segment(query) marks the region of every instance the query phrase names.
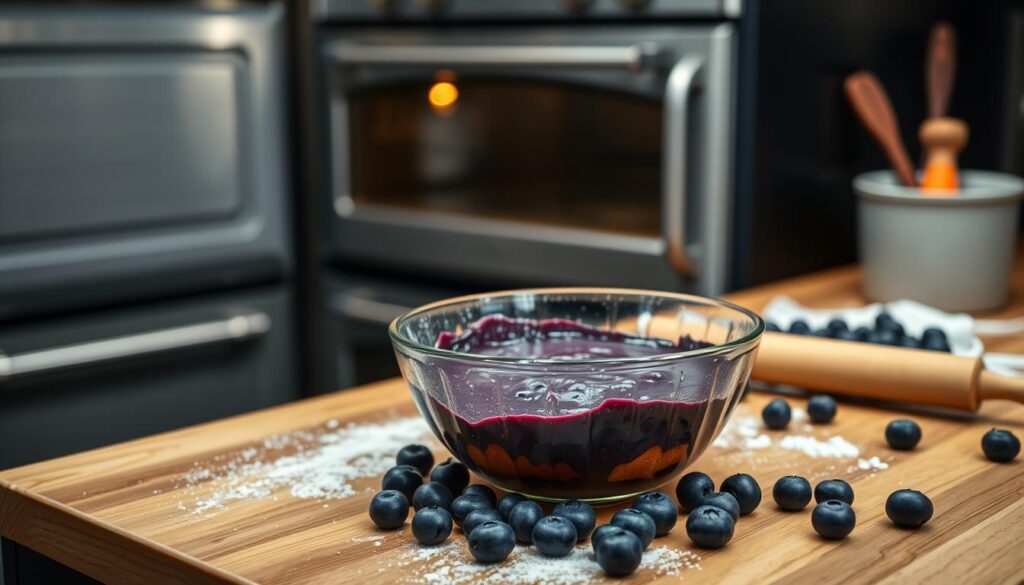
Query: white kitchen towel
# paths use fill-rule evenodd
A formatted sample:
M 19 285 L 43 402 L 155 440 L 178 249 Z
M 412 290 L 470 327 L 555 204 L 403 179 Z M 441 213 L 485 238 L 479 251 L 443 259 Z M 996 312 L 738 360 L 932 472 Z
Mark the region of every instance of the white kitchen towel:
M 938 327 L 946 333 L 952 353 L 959 356 L 976 357 L 981 355 L 986 369 L 1003 376 L 1024 377 L 1024 355 L 984 353 L 984 345 L 976 334 L 993 335 L 1014 335 L 1024 333 L 1024 318 L 1004 320 L 977 320 L 964 313 L 948 313 L 911 300 L 901 300 L 888 303 L 874 303 L 863 307 L 836 309 L 808 309 L 789 297 L 780 296 L 773 299 L 764 309 L 764 318 L 786 330 L 796 319 L 804 319 L 812 329 L 823 329 L 833 318 L 842 318 L 852 330 L 861 326 L 873 327 L 876 316 L 884 310 L 903 326 L 908 334 L 919 338 L 928 327 Z

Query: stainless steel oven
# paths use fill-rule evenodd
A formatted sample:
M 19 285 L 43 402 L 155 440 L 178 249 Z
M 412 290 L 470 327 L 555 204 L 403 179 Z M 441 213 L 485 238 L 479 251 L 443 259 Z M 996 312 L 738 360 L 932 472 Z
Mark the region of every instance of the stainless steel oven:
M 445 277 L 468 277 L 495 282 L 612 284 L 717 293 L 724 290 L 728 278 L 731 217 L 735 47 L 732 22 L 662 26 L 581 26 L 333 27 L 324 31 L 320 45 L 329 129 L 330 208 L 329 251 L 333 257 Z

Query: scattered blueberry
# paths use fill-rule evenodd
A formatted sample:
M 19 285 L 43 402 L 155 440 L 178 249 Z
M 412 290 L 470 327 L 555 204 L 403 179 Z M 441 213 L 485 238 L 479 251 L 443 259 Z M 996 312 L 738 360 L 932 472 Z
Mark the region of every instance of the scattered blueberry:
M 830 395 L 822 394 L 818 394 L 810 397 L 807 404 L 807 413 L 811 421 L 817 424 L 823 424 L 831 422 L 835 416 L 837 411 L 837 405 L 835 400 Z
M 573 548 L 577 540 L 577 531 L 572 521 L 567 518 L 556 515 L 550 515 L 542 518 L 536 522 L 532 531 L 532 537 L 533 543 L 541 554 L 550 557 L 562 557 L 567 555 Z
M 407 500 L 411 500 L 415 492 L 423 483 L 423 478 L 415 467 L 408 465 L 398 465 L 388 470 L 384 475 L 382 481 L 382 490 L 396 490 L 402 492 L 405 496 Z
M 498 521 L 488 521 L 476 527 L 468 536 L 468 548 L 475 559 L 481 562 L 488 563 L 498 562 L 506 559 L 515 547 L 515 536 L 511 527 L 506 523 Z
M 833 337 L 832 333 L 827 329 L 823 328 L 824 329 L 813 330 L 810 335 L 815 337 L 828 338 Z
M 1013 460 L 1019 453 L 1021 449 L 1021 444 L 1018 438 L 1008 430 L 994 428 L 984 434 L 981 442 L 983 451 L 988 459 L 995 462 L 1005 463 Z
M 814 490 L 814 498 L 817 503 L 821 503 L 829 500 L 837 500 L 852 505 L 854 498 L 854 492 L 850 484 L 843 480 L 839 479 L 829 479 L 818 483 Z
M 867 342 L 873 331 L 869 327 L 863 326 L 859 326 L 852 332 L 856 340 L 862 342 Z
M 925 330 L 922 335 L 921 342 L 921 347 L 924 349 L 947 352 L 951 351 L 945 332 L 941 329 L 932 327 Z
M 408 500 L 402 492 L 395 490 L 386 490 L 376 493 L 370 502 L 369 511 L 370 517 L 379 528 L 389 530 L 401 527 L 408 516 L 409 508 Z
M 647 492 L 638 496 L 632 503 L 632 508 L 639 510 L 648 514 L 655 522 L 657 536 L 663 536 L 669 533 L 676 524 L 679 512 L 677 507 L 668 494 L 663 492 Z
M 916 529 L 922 526 L 930 520 L 934 511 L 933 505 L 929 498 L 919 491 L 908 489 L 902 489 L 891 493 L 887 499 L 885 507 L 886 513 L 895 525 L 903 528 Z
M 901 335 L 904 333 L 904 328 L 888 313 L 882 312 L 876 316 L 875 323 L 875 328 L 879 331 L 886 330 L 895 332 Z
M 681 478 L 676 487 L 676 496 L 682 511 L 687 513 L 700 505 L 701 500 L 715 491 L 715 487 L 713 482 L 709 476 L 701 472 L 694 471 L 686 474 Z
M 607 575 L 615 577 L 625 576 L 634 572 L 641 562 L 644 548 L 640 539 L 631 531 L 620 529 L 615 531 L 607 530 L 599 542 L 595 543 L 594 551 L 596 560 Z
M 714 506 L 701 506 L 691 512 L 686 522 L 686 529 L 688 537 L 699 547 L 711 549 L 716 549 L 725 546 L 732 537 L 734 532 L 734 521 L 726 511 Z
M 843 319 L 839 318 L 834 318 L 827 323 L 826 329 L 828 330 L 831 337 L 835 337 L 841 332 L 845 331 L 849 331 L 848 325 Z
M 472 511 L 463 519 L 462 526 L 463 533 L 469 535 L 476 527 L 485 522 L 494 520 L 501 521 L 500 516 L 496 510 L 488 508 L 489 509 L 477 509 Z
M 826 500 L 815 507 L 812 513 L 812 526 L 818 534 L 827 539 L 834 540 L 843 539 L 852 532 L 856 523 L 855 513 L 848 503 L 837 500 Z
M 453 522 L 451 517 L 447 510 L 435 505 L 429 505 L 416 511 L 411 522 L 412 533 L 420 544 L 431 546 L 444 542 L 452 532 Z
M 430 480 L 441 483 L 448 487 L 452 494 L 460 494 L 465 489 L 469 482 L 469 475 L 468 468 L 461 463 L 450 458 L 444 462 L 436 466 L 430 474 Z
M 609 524 L 604 524 L 597 527 L 591 536 L 591 543 L 595 550 L 601 539 L 607 535 L 618 531 L 622 531 L 625 529 Z
M 527 500 L 514 506 L 510 512 L 508 524 L 512 527 L 516 540 L 525 544 L 532 544 L 532 530 L 537 521 L 544 516 L 541 506 L 535 502 Z
M 835 333 L 832 337 L 838 340 L 849 341 L 861 341 L 856 332 L 848 330 L 842 330 Z
M 922 435 L 921 429 L 915 421 L 908 419 L 896 419 L 887 424 L 885 431 L 885 438 L 891 448 L 898 450 L 910 450 L 914 449 L 921 439 Z
M 427 506 L 434 505 L 446 509 L 450 508 L 453 498 L 449 489 L 442 484 L 437 482 L 429 482 L 422 485 L 415 490 L 412 500 L 412 505 L 415 511 Z
M 582 541 L 589 537 L 595 526 L 596 522 L 596 514 L 593 508 L 590 504 L 577 500 L 566 500 L 557 504 L 553 507 L 552 514 L 568 519 L 574 526 L 578 540 Z
M 792 322 L 789 328 L 789 333 L 801 335 L 805 335 L 810 333 L 811 329 L 807 322 L 799 319 Z
M 875 331 L 873 339 L 873 343 L 894 346 L 898 345 L 903 334 L 893 329 L 880 329 Z
M 496 506 L 497 502 L 497 496 L 493 489 L 483 484 L 475 484 L 467 486 L 462 492 L 462 495 L 474 494 L 483 496 L 489 501 L 492 507 Z
M 741 515 L 747 515 L 754 511 L 760 503 L 762 498 L 762 493 L 759 485 L 755 479 L 750 475 L 741 473 L 726 478 L 721 484 L 720 489 L 722 492 L 731 494 L 735 499 L 739 506 L 739 511 Z
M 514 506 L 522 502 L 527 500 L 527 498 L 521 494 L 515 493 L 509 493 L 498 502 L 496 508 L 500 515 L 503 521 L 508 522 L 509 514 Z
M 483 497 L 478 495 L 470 494 L 468 495 L 462 495 L 454 499 L 451 504 L 450 511 L 453 518 L 458 526 L 462 527 L 464 519 L 472 512 L 476 510 L 491 509 L 490 503 Z
M 434 463 L 434 458 L 431 452 L 426 446 L 417 444 L 411 444 L 402 448 L 398 453 L 396 458 L 398 465 L 410 465 L 416 468 L 422 476 L 426 476 L 430 471 Z
M 921 348 L 921 344 L 919 340 L 913 337 L 908 335 L 904 335 L 898 340 L 897 345 L 901 347 L 917 349 Z
M 782 509 L 788 511 L 798 511 L 804 509 L 810 501 L 812 497 L 812 491 L 811 486 L 808 480 L 802 477 L 793 475 L 780 478 L 775 484 L 773 488 L 773 497 L 778 506 Z
M 762 418 L 766 427 L 777 430 L 786 428 L 791 420 L 791 411 L 790 407 L 786 401 L 782 399 L 774 399 L 767 404 L 762 411 Z
M 704 506 L 709 505 L 718 507 L 726 511 L 734 522 L 740 517 L 740 507 L 738 501 L 731 493 L 723 492 L 716 492 L 707 496 L 701 501 L 700 506 Z
M 646 549 L 655 536 L 656 530 L 656 526 L 652 517 L 646 513 L 636 509 L 630 508 L 626 508 L 615 513 L 610 522 L 611 524 L 632 532 L 639 538 L 643 549 Z

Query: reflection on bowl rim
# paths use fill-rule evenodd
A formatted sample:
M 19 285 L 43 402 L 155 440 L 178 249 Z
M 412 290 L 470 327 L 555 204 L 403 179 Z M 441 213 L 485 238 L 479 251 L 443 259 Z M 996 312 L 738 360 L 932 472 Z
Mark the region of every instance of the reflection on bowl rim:
M 513 289 L 473 294 L 441 300 L 415 308 L 397 317 L 389 324 L 388 333 L 395 345 L 435 356 L 483 363 L 545 365 L 601 365 L 624 364 L 648 364 L 652 362 L 668 362 L 680 359 L 726 352 L 731 349 L 756 344 L 765 329 L 765 321 L 755 312 L 722 299 L 691 294 L 624 288 L 563 287 L 550 288 Z M 703 348 L 651 356 L 608 358 L 565 359 L 536 358 L 530 359 L 506 356 L 488 356 L 439 348 L 408 339 L 399 332 L 399 324 L 433 310 L 480 300 L 519 295 L 614 295 L 660 297 L 673 300 L 715 305 L 736 311 L 752 320 L 755 326 L 751 332 L 737 339 Z

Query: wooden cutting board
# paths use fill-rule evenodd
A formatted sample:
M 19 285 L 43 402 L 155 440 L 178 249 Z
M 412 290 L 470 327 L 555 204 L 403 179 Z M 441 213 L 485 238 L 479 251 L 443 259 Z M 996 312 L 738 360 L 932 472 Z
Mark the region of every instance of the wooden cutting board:
M 540 565 L 529 551 L 491 569 L 473 564 L 458 534 L 445 549 L 430 551 L 417 546 L 408 531 L 378 532 L 365 512 L 379 475 L 347 481 L 354 493 L 330 499 L 295 497 L 289 484 L 263 481 L 279 458 L 323 448 L 320 436 L 335 436 L 350 423 L 394 423 L 417 415 L 402 381 L 393 380 L 0 473 L 0 534 L 95 578 L 108 582 L 367 583 L 517 583 L 542 575 L 567 581 L 604 578 L 587 560 Z M 1024 461 L 994 465 L 980 451 L 981 434 L 996 424 L 1024 437 L 1024 406 L 991 401 L 976 418 L 901 411 L 870 404 L 841 403 L 837 419 L 831 425 L 813 426 L 798 418 L 786 432 L 760 429 L 758 412 L 772 396 L 755 392 L 737 410 L 731 430 L 693 466 L 720 481 L 731 473 L 748 472 L 759 481 L 766 496 L 758 510 L 739 521 L 734 539 L 721 551 L 692 548 L 683 529 L 684 516 L 671 535 L 655 540 L 645 566 L 625 582 L 869 582 L 1019 582 L 1024 576 Z M 832 543 L 818 538 L 810 526 L 810 510 L 784 514 L 771 503 L 771 485 L 779 476 L 801 474 L 814 481 L 837 476 L 853 483 L 858 526 L 847 540 Z M 820 306 L 857 305 L 859 272 L 842 269 L 732 296 L 755 310 L 778 293 Z M 926 528 L 914 532 L 895 529 L 883 514 L 887 494 L 899 488 L 917 488 L 930 496 L 937 512 Z M 888 450 L 882 434 L 887 421 L 908 415 L 920 422 L 925 437 L 917 450 L 907 453 Z M 810 441 L 786 435 L 850 444 L 857 455 L 816 457 L 783 447 Z M 1002 316 L 1024 314 L 1024 272 L 1017 271 L 1015 302 Z M 1024 353 L 1024 338 L 989 339 L 992 349 Z M 606 521 L 615 509 L 602 509 L 599 521 Z M 792 406 L 804 408 L 803 398 L 790 398 Z M 434 441 L 437 457 L 445 455 Z

